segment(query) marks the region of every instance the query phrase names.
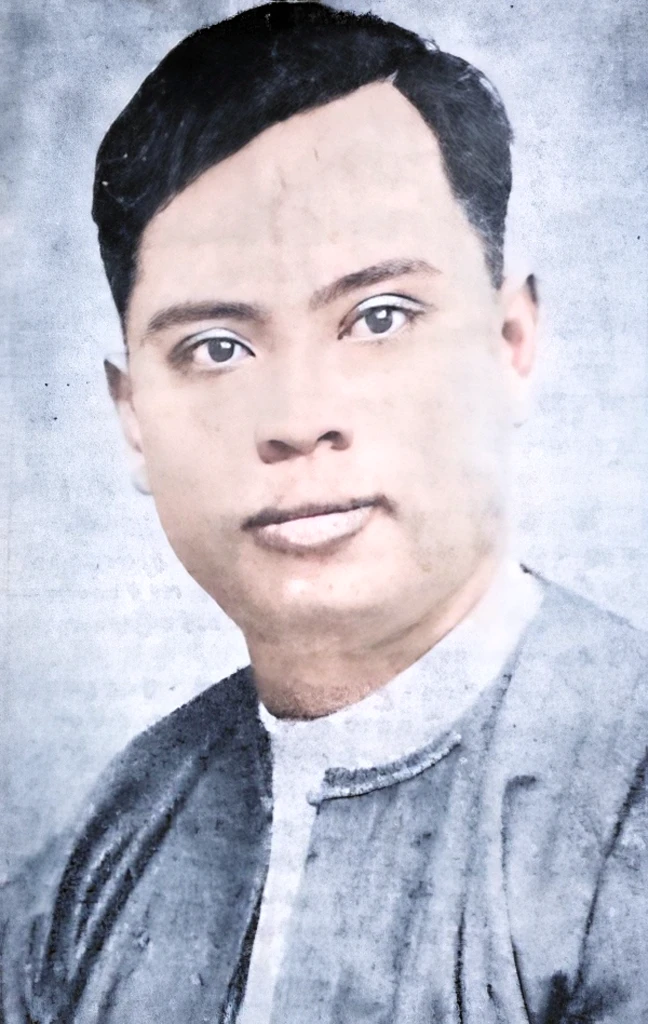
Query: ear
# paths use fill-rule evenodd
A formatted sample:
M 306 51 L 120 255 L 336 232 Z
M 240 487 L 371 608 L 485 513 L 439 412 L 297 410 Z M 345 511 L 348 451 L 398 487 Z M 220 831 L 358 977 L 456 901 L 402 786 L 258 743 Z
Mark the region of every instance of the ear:
M 132 387 L 128 366 L 127 357 L 122 366 L 122 357 L 104 358 L 104 368 L 110 395 L 115 405 L 126 441 L 132 481 L 137 490 L 146 494 L 150 492 L 139 424 L 133 403 Z
M 508 369 L 515 423 L 523 422 L 528 413 L 530 376 L 534 367 L 537 347 L 537 334 L 539 310 L 537 284 L 534 274 L 529 274 L 521 285 L 510 279 L 505 280 L 500 293 L 502 317 L 501 333 L 504 344 L 504 356 Z

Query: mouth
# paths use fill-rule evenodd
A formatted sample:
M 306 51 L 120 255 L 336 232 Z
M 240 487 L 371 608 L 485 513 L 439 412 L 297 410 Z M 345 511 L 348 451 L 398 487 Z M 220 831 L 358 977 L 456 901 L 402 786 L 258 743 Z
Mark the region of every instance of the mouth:
M 309 505 L 286 511 L 268 510 L 253 519 L 251 527 L 256 540 L 261 546 L 284 552 L 303 552 L 331 548 L 359 533 L 369 521 L 378 501 L 362 499 L 336 505 Z

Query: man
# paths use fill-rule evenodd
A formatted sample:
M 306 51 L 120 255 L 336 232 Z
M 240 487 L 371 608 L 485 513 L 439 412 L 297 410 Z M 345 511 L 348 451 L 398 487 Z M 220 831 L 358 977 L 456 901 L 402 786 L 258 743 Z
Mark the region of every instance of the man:
M 392 24 L 306 3 L 260 7 L 190 36 L 161 62 L 108 132 L 98 155 L 94 208 L 101 250 L 129 352 L 125 367 L 107 365 L 109 384 L 131 449 L 137 486 L 151 491 L 170 543 L 189 572 L 243 630 L 252 662 L 135 740 L 101 780 L 77 826 L 48 849 L 6 892 L 1 1003 L 6 1024 L 88 1022 L 469 1022 L 636 1022 L 648 1019 L 645 636 L 515 563 L 508 500 L 511 438 L 534 357 L 536 286 L 503 277 L 504 226 L 510 185 L 510 128 L 498 94 L 477 70 Z

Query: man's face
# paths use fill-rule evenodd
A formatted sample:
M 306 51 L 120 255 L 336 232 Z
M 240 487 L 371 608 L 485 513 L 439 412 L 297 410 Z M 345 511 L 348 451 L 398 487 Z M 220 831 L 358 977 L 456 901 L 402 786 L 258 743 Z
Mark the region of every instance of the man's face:
M 130 437 L 141 448 L 157 509 L 170 543 L 188 571 L 250 638 L 310 637 L 359 645 L 397 634 L 449 599 L 501 539 L 505 514 L 510 423 L 510 357 L 502 333 L 502 307 L 486 269 L 482 244 L 449 189 L 437 141 L 418 113 L 392 85 L 377 84 L 267 130 L 238 153 L 201 175 L 149 223 L 141 241 L 139 268 L 126 322 L 130 359 Z M 273 531 L 248 526 L 261 511 L 289 512 L 306 505 L 345 506 L 357 499 L 378 499 L 375 508 L 330 518 Z

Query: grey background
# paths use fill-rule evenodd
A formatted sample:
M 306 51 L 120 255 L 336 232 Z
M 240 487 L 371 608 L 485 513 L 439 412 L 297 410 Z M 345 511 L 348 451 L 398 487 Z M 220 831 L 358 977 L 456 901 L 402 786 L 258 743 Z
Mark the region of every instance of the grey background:
M 236 629 L 177 564 L 158 525 L 152 501 L 133 492 L 129 482 L 122 443 L 103 382 L 101 356 L 120 347 L 119 331 L 100 264 L 89 212 L 94 154 L 104 131 L 142 79 L 172 45 L 194 28 L 233 13 L 242 5 L 227 2 L 112 0 L 4 0 L 0 41 L 2 77 L 1 150 L 2 314 L 0 324 L 0 675 L 2 682 L 0 876 L 67 822 L 103 765 L 137 732 L 246 660 L 245 644 Z M 510 221 L 513 242 L 538 273 L 543 305 L 543 339 L 535 412 L 519 435 L 517 504 L 521 554 L 531 566 L 648 628 L 648 408 L 646 215 L 646 17 L 644 0 L 377 0 L 345 5 L 374 11 L 435 37 L 442 47 L 472 60 L 492 77 L 502 93 L 516 130 L 515 188 Z

